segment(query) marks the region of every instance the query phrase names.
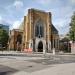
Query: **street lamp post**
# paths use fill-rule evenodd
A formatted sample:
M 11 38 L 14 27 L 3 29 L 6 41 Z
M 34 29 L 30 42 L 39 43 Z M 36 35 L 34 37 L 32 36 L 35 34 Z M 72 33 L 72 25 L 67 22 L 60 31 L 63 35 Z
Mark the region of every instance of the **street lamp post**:
M 33 53 L 35 50 L 35 38 L 33 38 Z
M 74 31 L 73 34 L 73 44 L 75 40 L 74 38 L 75 36 L 74 35 Z

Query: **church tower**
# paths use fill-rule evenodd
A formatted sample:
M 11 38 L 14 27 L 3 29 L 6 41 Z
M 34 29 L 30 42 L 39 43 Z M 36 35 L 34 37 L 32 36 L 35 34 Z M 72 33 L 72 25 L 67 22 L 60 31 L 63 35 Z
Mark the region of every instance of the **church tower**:
M 58 31 L 54 28 L 53 27 L 55 26 L 52 25 L 51 12 L 45 12 L 40 10 L 34 9 L 29 9 L 28 12 L 27 16 L 24 16 L 24 20 L 23 24 L 24 22 L 23 33 L 23 47 L 24 49 L 31 48 L 33 48 L 31 49 L 35 52 L 42 52 L 46 51 L 47 52 L 51 52 L 52 48 L 53 46 L 54 48 L 54 44 L 51 43 L 59 44 L 54 42 L 53 41 L 53 36 L 54 38 L 54 39 L 58 40 Z M 53 35 L 52 30 L 53 28 L 56 33 Z

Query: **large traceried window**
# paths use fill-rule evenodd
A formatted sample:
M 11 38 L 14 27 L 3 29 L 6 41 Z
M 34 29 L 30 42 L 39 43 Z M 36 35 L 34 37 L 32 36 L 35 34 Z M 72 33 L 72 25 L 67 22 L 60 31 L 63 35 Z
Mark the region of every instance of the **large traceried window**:
M 44 26 L 42 21 L 40 20 L 38 21 L 37 22 L 35 26 L 35 36 L 40 38 L 43 37 L 44 37 Z

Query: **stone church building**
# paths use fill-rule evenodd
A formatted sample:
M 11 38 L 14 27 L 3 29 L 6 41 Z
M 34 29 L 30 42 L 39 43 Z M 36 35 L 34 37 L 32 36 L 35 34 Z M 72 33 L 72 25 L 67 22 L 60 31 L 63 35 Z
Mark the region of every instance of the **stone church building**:
M 56 29 L 52 23 L 52 17 L 51 12 L 46 12 L 41 10 L 33 9 L 29 9 L 28 12 L 27 16 L 24 16 L 24 19 L 21 25 L 21 26 L 17 32 L 19 34 L 14 33 L 12 37 L 11 35 L 13 34 L 10 34 L 11 38 L 10 36 L 10 45 L 9 44 L 10 48 L 11 49 L 15 49 L 15 50 L 19 49 L 17 47 L 21 48 L 20 49 L 20 50 L 24 51 L 22 50 L 31 48 L 33 52 L 41 52 L 45 51 L 48 52 L 52 52 L 52 50 L 54 47 L 57 52 L 59 49 L 59 37 L 57 29 Z M 10 32 L 13 33 L 13 30 Z M 12 40 L 13 43 L 11 43 Z M 19 44 L 19 46 L 16 45 Z M 19 37 L 19 41 L 18 39 Z

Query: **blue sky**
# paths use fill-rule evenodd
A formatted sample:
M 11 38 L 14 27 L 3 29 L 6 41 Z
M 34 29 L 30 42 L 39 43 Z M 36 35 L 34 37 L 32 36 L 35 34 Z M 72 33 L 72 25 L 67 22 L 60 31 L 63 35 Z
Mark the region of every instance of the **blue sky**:
M 49 10 L 52 14 L 52 22 L 57 29 L 58 29 L 60 35 L 61 34 L 66 34 L 69 30 L 69 25 L 71 18 L 72 15 L 75 10 L 75 0 L 0 0 L 0 23 L 8 25 L 10 25 L 10 29 L 16 28 L 15 29 L 19 27 L 20 24 L 23 20 L 24 15 L 28 14 L 27 13 L 27 10 L 30 8 L 34 8 L 42 10 L 49 12 Z

